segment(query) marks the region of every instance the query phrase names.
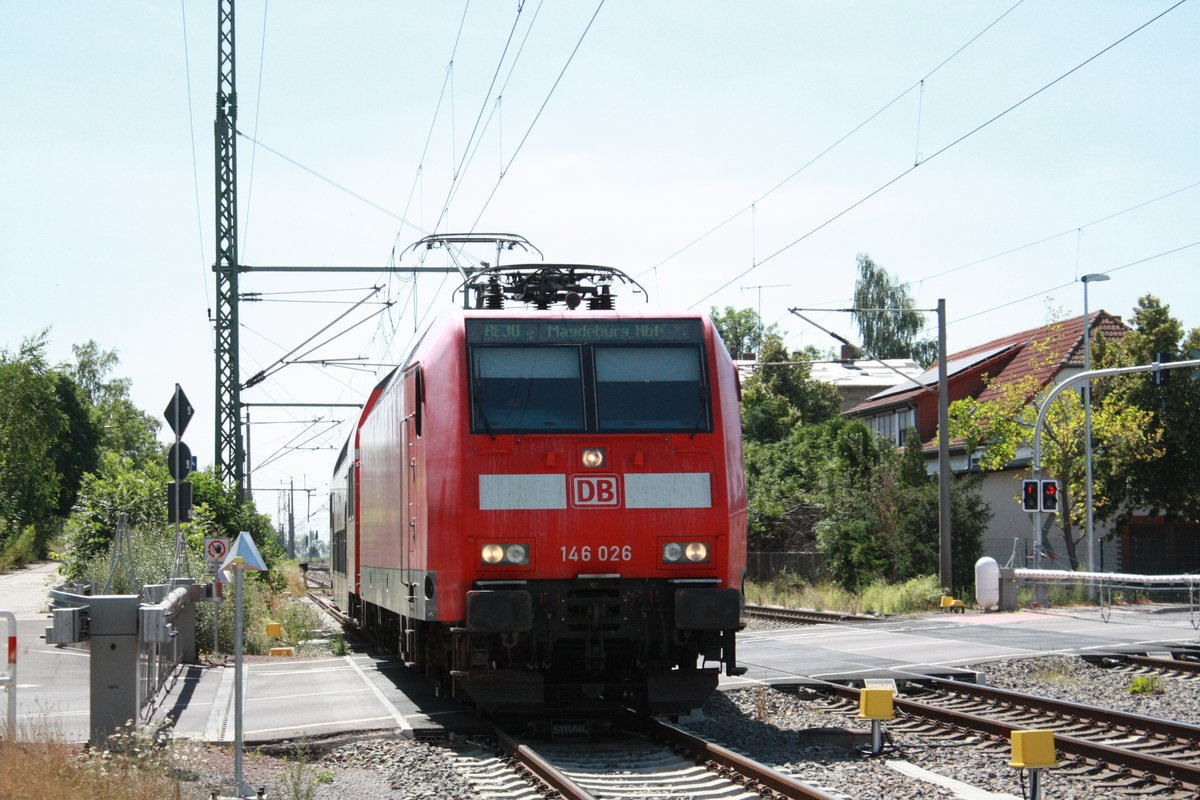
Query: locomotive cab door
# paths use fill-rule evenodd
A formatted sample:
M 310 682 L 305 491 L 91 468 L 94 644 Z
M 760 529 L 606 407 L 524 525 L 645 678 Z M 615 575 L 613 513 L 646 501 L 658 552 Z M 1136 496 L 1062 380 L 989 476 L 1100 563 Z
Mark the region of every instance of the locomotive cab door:
M 409 594 L 409 616 L 423 620 L 428 619 L 428 611 L 432 603 L 425 570 L 425 554 L 420 552 L 421 496 L 421 456 L 419 443 L 423 432 L 424 398 L 423 374 L 420 365 L 413 365 L 404 374 L 405 413 L 402 441 L 403 476 L 401 502 L 405 512 L 405 539 L 402 549 L 402 564 Z

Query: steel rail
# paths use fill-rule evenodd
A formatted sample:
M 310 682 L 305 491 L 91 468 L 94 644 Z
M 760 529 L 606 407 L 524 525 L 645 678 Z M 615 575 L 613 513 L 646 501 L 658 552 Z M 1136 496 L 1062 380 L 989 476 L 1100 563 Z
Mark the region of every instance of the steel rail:
M 522 744 L 496 726 L 494 732 L 498 746 L 505 752 L 512 756 L 539 780 L 556 791 L 566 800 L 597 800 L 594 796 L 585 790 L 526 745 Z
M 1192 791 L 1200 791 L 1200 765 L 1138 752 L 1090 741 L 1072 736 L 1054 733 L 1055 746 L 1060 752 L 1084 758 L 1108 766 L 1115 766 L 1153 776 Z M 907 699 L 895 697 L 894 708 L 916 717 L 944 723 L 951 726 L 1010 739 L 1013 731 L 1026 730 L 1026 726 L 1014 725 L 990 719 L 974 714 L 947 709 Z M 835 684 L 827 684 L 823 689 L 829 690 L 843 698 L 857 702 L 859 697 L 859 689 Z M 1025 697 L 1032 703 L 1038 703 L 1043 698 Z
M 1119 655 L 1114 657 L 1128 663 L 1160 670 L 1174 671 L 1200 675 L 1200 662 L 1176 659 L 1169 659 L 1131 655 Z
M 645 719 L 645 729 L 650 735 L 658 737 L 697 755 L 700 759 L 736 773 L 745 779 L 767 789 L 789 800 L 839 800 L 838 797 L 798 781 L 775 770 L 730 750 L 695 736 L 673 725 L 654 719 Z
M 792 609 L 788 608 L 745 604 L 744 611 L 748 616 L 785 621 L 802 621 L 814 623 L 843 622 L 878 622 L 882 619 L 874 616 L 837 612 L 827 612 L 804 609 Z
M 1062 716 L 1098 722 L 1113 726 L 1142 731 L 1165 737 L 1172 737 L 1185 741 L 1196 741 L 1200 747 L 1200 726 L 1191 724 L 1044 697 L 1027 695 L 997 688 L 941 679 L 932 679 L 931 685 L 952 693 L 972 696 L 1036 710 L 1043 709 Z

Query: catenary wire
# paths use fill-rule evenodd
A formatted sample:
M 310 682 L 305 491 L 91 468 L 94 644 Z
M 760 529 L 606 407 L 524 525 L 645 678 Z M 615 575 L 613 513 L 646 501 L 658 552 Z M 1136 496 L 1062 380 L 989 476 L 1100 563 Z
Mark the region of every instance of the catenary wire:
M 1032 299 L 1045 296 L 1049 292 L 1075 285 L 1079 281 L 1073 280 L 1043 289 L 1032 294 L 990 307 L 949 321 L 948 325 L 960 322 L 990 313 Z M 1097 270 L 1101 274 L 1109 274 L 1171 255 L 1175 254 L 1200 245 L 1200 240 L 1191 243 L 1103 270 Z
M 596 8 L 530 124 L 515 149 L 512 156 L 502 168 L 499 176 L 488 197 L 484 202 L 470 230 L 474 231 L 491 202 L 512 165 L 520 153 L 533 130 L 537 124 L 569 67 L 573 61 L 598 15 L 605 4 L 605 0 L 600 0 Z
M 206 260 L 204 244 L 204 233 L 201 209 L 196 142 L 190 67 L 190 51 L 187 33 L 186 2 L 180 0 L 181 25 L 183 40 L 186 92 L 187 96 L 188 126 L 191 144 L 191 152 L 197 228 L 205 303 L 211 295 L 208 279 L 208 266 Z M 209 330 L 212 346 L 216 347 L 216 333 L 214 327 L 210 325 Z
M 258 137 L 262 105 L 262 89 L 264 81 L 265 57 L 269 0 L 264 0 L 259 66 L 255 105 L 255 116 L 253 130 L 254 138 Z M 239 246 L 242 254 L 248 253 L 248 248 L 251 214 L 253 207 L 253 193 L 257 147 L 251 147 L 250 170 L 245 207 L 244 217 L 240 232 L 242 240 Z
M 909 94 L 979 39 L 1025 1 L 1019 0 L 931 70 L 810 159 L 747 205 L 660 261 L 635 276 L 640 277 L 664 265 L 737 219 L 790 182 L 873 121 Z
M 917 279 L 917 284 L 932 280 L 1018 252 L 1081 231 L 1124 215 L 1200 186 L 1200 181 L 1188 185 L 1086 223 L 982 258 Z
M 777 250 L 757 263 L 744 270 L 688 307 L 693 308 L 709 299 L 748 274 L 799 244 L 884 191 L 923 165 L 942 155 L 1049 89 L 1165 16 L 1189 0 L 1179 0 L 1176 3 L 1036 90 L 950 142 L 919 163 L 905 169 L 870 192 L 797 238 Z

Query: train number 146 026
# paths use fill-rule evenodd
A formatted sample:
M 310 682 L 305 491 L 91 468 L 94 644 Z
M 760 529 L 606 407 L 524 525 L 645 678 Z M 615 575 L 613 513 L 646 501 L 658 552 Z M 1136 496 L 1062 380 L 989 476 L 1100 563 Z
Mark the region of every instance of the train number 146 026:
M 609 546 L 603 545 L 595 547 L 585 545 L 583 546 L 564 546 L 560 547 L 563 561 L 583 562 L 597 561 L 602 562 L 618 562 L 623 561 L 627 562 L 632 560 L 632 545 L 617 545 Z

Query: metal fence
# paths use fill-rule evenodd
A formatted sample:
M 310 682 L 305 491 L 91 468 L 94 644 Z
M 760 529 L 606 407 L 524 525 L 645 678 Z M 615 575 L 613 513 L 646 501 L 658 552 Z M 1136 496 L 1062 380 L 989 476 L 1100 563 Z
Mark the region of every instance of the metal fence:
M 819 578 L 825 560 L 819 553 L 812 551 L 757 551 L 747 553 L 746 578 L 756 581 L 768 581 L 785 573 L 809 580 Z

